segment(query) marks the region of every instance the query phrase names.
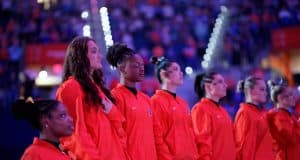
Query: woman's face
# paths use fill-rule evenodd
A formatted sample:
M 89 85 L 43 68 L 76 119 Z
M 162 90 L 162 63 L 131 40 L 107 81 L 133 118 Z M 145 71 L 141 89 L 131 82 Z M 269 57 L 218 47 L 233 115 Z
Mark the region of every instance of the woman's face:
M 73 119 L 71 118 L 66 109 L 62 104 L 59 104 L 54 110 L 50 112 L 51 116 L 49 117 L 47 117 L 47 120 L 48 130 L 53 133 L 51 134 L 54 135 L 58 138 L 66 136 L 70 136 L 73 133 L 74 129 Z
M 92 40 L 90 40 L 87 42 L 88 50 L 87 57 L 88 57 L 90 64 L 90 66 L 92 71 L 99 69 L 103 68 L 102 67 L 101 60 L 102 62 L 102 54 L 100 52 L 99 48 L 96 43 Z
M 183 82 L 183 74 L 181 70 L 181 68 L 178 64 L 178 63 L 173 62 L 167 69 L 164 76 L 166 80 L 166 82 L 171 84 L 175 86 L 180 86 Z
M 213 96 L 214 97 L 218 98 L 218 99 L 222 98 L 226 96 L 227 85 L 224 80 L 223 76 L 219 74 L 217 74 L 213 76 L 213 81 L 210 83 L 205 84 L 207 85 L 207 89 L 206 93 L 207 92 Z
M 267 99 L 267 89 L 266 84 L 264 80 L 257 80 L 255 84 L 252 89 L 249 90 L 250 95 L 253 102 L 254 103 L 258 104 L 262 104 L 266 103 Z
M 133 55 L 133 56 L 126 60 L 123 72 L 125 79 L 129 80 L 131 82 L 141 82 L 143 80 L 144 76 L 144 62 L 140 55 L 136 54 Z
M 278 98 L 278 103 L 280 103 L 286 108 L 288 108 L 295 105 L 295 98 L 296 98 L 293 91 L 290 87 L 287 87 L 282 93 L 278 95 L 277 100 Z

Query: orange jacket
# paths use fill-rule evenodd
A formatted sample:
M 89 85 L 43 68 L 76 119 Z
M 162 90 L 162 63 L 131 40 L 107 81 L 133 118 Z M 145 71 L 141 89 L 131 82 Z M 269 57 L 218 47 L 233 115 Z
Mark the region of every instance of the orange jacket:
M 238 111 L 235 118 L 234 125 L 234 132 L 236 144 L 237 154 L 237 160 L 271 160 L 275 158 L 272 149 L 272 139 L 269 130 L 266 118 L 266 111 L 262 109 L 258 109 L 255 105 L 248 103 L 241 103 Z
M 225 109 L 211 100 L 206 98 L 202 98 L 199 102 L 195 104 L 192 110 L 192 116 L 193 126 L 195 134 L 198 151 L 200 155 L 200 160 L 234 160 L 236 155 L 234 142 L 233 135 L 233 131 L 231 119 Z
M 67 155 L 61 151 L 52 144 L 49 143 L 49 142 L 42 140 L 38 138 L 34 138 L 33 142 L 25 151 L 21 158 L 21 160 L 71 160 L 71 158 Z
M 268 112 L 268 122 L 271 134 L 274 140 L 273 147 L 276 153 L 276 160 L 300 160 L 300 122 L 299 120 L 297 121 L 296 117 L 292 116 L 287 110 L 274 108 Z
M 114 105 L 111 110 L 108 114 L 104 113 L 101 106 L 95 106 L 88 104 L 84 102 L 84 93 L 79 83 L 72 77 L 71 77 L 61 85 L 57 91 L 57 99 L 63 103 L 67 107 L 68 111 L 74 120 L 75 124 L 75 130 L 72 136 L 62 139 L 62 145 L 66 148 L 74 153 L 78 159 L 87 160 L 126 160 L 127 156 L 120 139 L 126 137 L 126 134 L 122 127 L 122 122 L 124 122 L 124 117 L 120 113 Z M 97 87 L 100 93 L 101 98 L 105 96 L 101 89 Z
M 123 125 L 128 137 L 127 142 L 127 146 L 128 152 L 133 160 L 157 160 L 157 153 L 156 149 L 164 146 L 165 144 L 162 139 L 161 130 L 159 123 L 155 118 L 155 116 L 152 112 L 152 108 L 150 104 L 150 98 L 142 92 L 138 91 L 136 95 L 135 95 L 127 88 L 123 85 L 119 84 L 111 91 L 116 100 L 116 105 L 124 116 L 126 121 Z
M 172 155 L 174 159 L 183 160 L 195 160 L 199 158 L 195 138 L 193 131 L 192 122 L 189 108 L 187 103 L 181 98 L 177 96 L 175 97 L 166 91 L 162 90 L 157 90 L 155 94 L 151 97 L 151 103 L 154 109 L 154 111 L 158 118 L 162 127 L 163 135 L 168 147 L 168 152 Z

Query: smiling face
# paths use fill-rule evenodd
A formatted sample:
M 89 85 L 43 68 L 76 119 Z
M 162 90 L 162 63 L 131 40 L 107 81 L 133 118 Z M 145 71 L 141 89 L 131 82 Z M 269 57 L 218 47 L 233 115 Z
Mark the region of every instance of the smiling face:
M 141 56 L 137 54 L 134 54 L 134 55 L 128 58 L 124 63 L 122 71 L 121 71 L 125 78 L 131 82 L 141 82 L 144 78 L 144 62 Z
M 91 71 L 98 70 L 96 69 L 101 69 L 102 67 L 101 60 L 102 62 L 102 54 L 100 52 L 99 48 L 96 43 L 92 40 L 89 40 L 87 43 L 88 48 L 87 55 L 88 58 L 90 63 Z

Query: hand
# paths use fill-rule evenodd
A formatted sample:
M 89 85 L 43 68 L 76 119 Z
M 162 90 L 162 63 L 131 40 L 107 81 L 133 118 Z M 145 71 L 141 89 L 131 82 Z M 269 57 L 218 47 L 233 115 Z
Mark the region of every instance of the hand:
M 113 104 L 110 99 L 109 99 L 106 97 L 105 96 L 102 100 L 102 104 L 104 105 L 104 109 L 103 109 L 105 113 L 109 113 L 112 108 Z

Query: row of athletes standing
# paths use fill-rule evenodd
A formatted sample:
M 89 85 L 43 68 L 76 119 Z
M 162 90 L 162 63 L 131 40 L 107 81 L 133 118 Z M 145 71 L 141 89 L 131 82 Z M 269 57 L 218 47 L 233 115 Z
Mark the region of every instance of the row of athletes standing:
M 155 73 L 161 85 L 161 89 L 157 90 L 151 98 L 137 89 L 136 84 L 144 79 L 144 62 L 140 55 L 133 50 L 122 44 L 116 44 L 110 47 L 106 58 L 109 64 L 118 69 L 120 76 L 120 83 L 111 91 L 105 88 L 101 62 L 103 58 L 95 41 L 87 37 L 77 37 L 68 46 L 64 67 L 63 82 L 57 91 L 57 99 L 68 109 L 68 114 L 72 117 L 75 127 L 74 132 L 69 136 L 60 136 L 60 143 L 63 149 L 72 155 L 73 159 L 96 160 L 125 160 L 129 159 L 136 160 L 192 160 L 196 159 L 219 160 L 235 160 L 286 159 L 291 160 L 300 158 L 296 151 L 299 151 L 300 129 L 300 121 L 289 110 L 289 106 L 294 105 L 295 99 L 290 88 L 283 84 L 270 83 L 271 89 L 271 97 L 275 105 L 274 109 L 268 112 L 262 107 L 267 99 L 267 88 L 264 79 L 251 76 L 239 82 L 238 89 L 245 94 L 245 101 L 241 105 L 233 123 L 228 114 L 218 102 L 225 96 L 227 86 L 222 75 L 218 73 L 204 73 L 196 76 L 194 86 L 195 93 L 199 96 L 199 100 L 190 112 L 187 102 L 176 94 L 176 90 L 183 82 L 183 76 L 179 64 L 163 57 L 159 58 L 153 56 L 152 61 L 155 65 Z

